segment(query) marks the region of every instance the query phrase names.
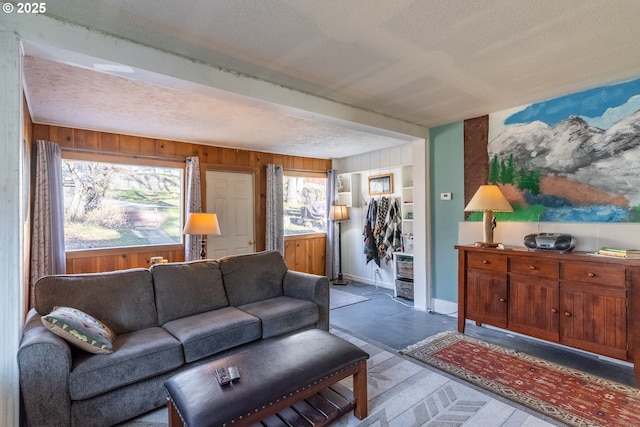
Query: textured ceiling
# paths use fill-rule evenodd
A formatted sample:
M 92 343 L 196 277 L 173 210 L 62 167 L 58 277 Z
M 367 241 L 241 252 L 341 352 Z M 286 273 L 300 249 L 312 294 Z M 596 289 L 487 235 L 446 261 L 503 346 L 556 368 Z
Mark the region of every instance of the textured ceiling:
M 47 15 L 231 71 L 412 124 L 431 127 L 639 76 L 640 4 L 637 0 L 547 0 L 525 1 L 501 0 L 348 0 L 205 0 L 199 1 L 131 0 L 59 0 L 47 3 Z M 26 51 L 25 76 L 29 105 L 35 121 L 281 153 L 336 158 L 416 140 L 408 135 L 354 126 L 336 113 L 337 120 L 227 94 L 180 83 L 158 86 L 133 73 L 100 73 L 72 66 L 59 55 L 43 55 L 42 47 Z

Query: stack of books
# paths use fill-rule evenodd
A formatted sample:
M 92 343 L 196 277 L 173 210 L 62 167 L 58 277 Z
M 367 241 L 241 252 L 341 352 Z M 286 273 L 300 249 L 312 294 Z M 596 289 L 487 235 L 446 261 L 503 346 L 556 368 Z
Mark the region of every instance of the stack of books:
M 611 256 L 623 258 L 640 258 L 640 250 L 634 249 L 629 249 L 610 247 L 603 247 L 597 251 L 599 255 Z

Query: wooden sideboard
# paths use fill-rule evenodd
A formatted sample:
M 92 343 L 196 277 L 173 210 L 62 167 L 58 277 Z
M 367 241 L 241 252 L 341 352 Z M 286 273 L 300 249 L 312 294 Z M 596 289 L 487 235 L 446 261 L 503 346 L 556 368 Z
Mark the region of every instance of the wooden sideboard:
M 530 251 L 525 248 L 492 249 L 473 246 L 457 245 L 459 263 L 458 276 L 458 331 L 464 333 L 466 319 L 474 320 L 477 325 L 485 324 L 617 359 L 634 362 L 634 366 L 640 366 L 640 349 L 635 360 L 633 348 L 640 348 L 640 333 L 635 333 L 640 326 L 640 260 L 596 256 L 581 252 L 562 253 L 542 250 Z M 640 385 L 640 369 L 635 369 L 636 383 Z

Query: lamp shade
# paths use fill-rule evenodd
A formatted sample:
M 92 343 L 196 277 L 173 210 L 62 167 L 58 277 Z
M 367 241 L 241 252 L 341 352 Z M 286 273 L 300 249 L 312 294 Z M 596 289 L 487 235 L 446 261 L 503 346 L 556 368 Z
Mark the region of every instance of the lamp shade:
M 331 208 L 329 215 L 329 220 L 334 221 L 339 221 L 346 220 L 350 219 L 347 207 L 346 205 L 332 205 Z
M 503 194 L 497 185 L 481 185 L 467 205 L 464 210 L 467 211 L 485 211 L 508 212 L 513 212 L 513 208 Z
M 221 234 L 216 214 L 210 213 L 190 213 L 187 219 L 185 226 L 183 230 L 183 234 L 202 235 L 219 235 Z

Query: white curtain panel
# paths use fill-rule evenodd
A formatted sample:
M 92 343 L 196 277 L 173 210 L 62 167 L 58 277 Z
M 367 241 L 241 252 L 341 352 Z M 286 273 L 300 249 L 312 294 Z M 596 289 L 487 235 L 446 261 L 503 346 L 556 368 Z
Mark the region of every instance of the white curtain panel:
M 268 164 L 266 167 L 266 175 L 267 179 L 266 186 L 266 250 L 278 250 L 284 257 L 284 237 L 283 218 L 284 214 L 283 209 L 283 167 L 280 165 Z
M 66 273 L 66 262 L 64 238 L 64 204 L 62 180 L 62 159 L 60 146 L 50 141 L 38 140 L 36 150 L 36 161 L 35 194 L 31 240 L 30 284 L 31 288 L 31 300 L 33 306 L 33 286 L 38 278 L 47 275 Z
M 202 211 L 202 199 L 200 173 L 199 157 L 195 156 L 186 158 L 186 184 L 185 205 L 186 209 L 185 214 L 185 222 L 189 213 L 197 213 Z M 200 259 L 200 251 L 201 247 L 200 242 L 197 236 L 187 234 L 185 237 L 185 260 L 187 261 Z
M 327 204 L 326 213 L 327 211 L 326 256 L 325 275 L 331 279 L 337 278 L 338 274 L 338 250 L 335 229 L 336 229 L 334 221 L 329 221 L 328 218 L 331 208 L 335 203 L 337 198 L 337 171 L 332 169 L 327 171 L 327 189 L 326 187 Z

